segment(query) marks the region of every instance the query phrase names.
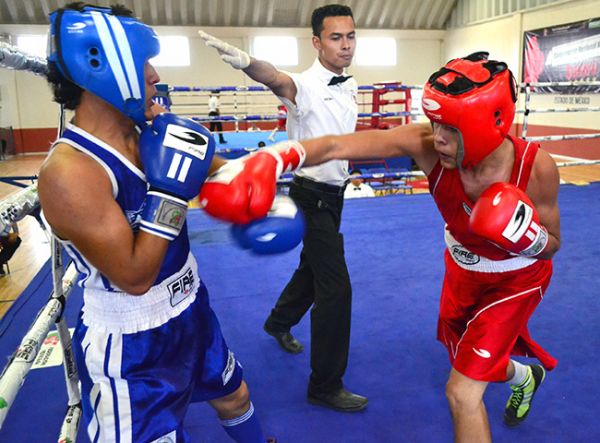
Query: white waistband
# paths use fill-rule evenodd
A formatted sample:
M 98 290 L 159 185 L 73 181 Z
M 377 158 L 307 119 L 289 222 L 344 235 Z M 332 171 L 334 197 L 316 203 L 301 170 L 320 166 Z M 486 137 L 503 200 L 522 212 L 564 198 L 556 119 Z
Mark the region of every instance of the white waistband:
M 473 253 L 457 242 L 447 228 L 445 230 L 445 241 L 450 255 L 458 266 L 462 268 L 470 271 L 486 273 L 499 273 L 512 271 L 525 268 L 535 263 L 538 259 L 520 256 L 503 260 L 492 260 Z
M 180 270 L 157 285 L 152 287 L 145 294 L 136 296 L 123 292 L 108 292 L 96 289 L 84 289 L 83 323 L 87 326 L 97 327 L 117 332 L 126 333 L 133 333 L 157 327 L 176 317 L 182 312 L 195 300 L 197 291 L 200 286 L 200 280 L 197 269 L 197 264 L 191 252 L 186 262 Z

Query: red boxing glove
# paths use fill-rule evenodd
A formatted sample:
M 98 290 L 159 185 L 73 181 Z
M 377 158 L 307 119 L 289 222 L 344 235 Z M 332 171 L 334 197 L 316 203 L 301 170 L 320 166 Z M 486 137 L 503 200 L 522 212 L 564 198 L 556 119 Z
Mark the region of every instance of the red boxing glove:
M 276 190 L 276 180 L 284 172 L 292 171 L 302 166 L 306 155 L 303 145 L 296 141 L 286 141 L 261 150 L 245 157 L 228 162 L 208 177 L 203 186 L 199 195 L 200 204 L 208 214 L 221 220 L 238 224 L 245 224 L 259 218 L 265 217 L 272 205 Z
M 481 195 L 474 206 L 469 221 L 469 227 L 472 232 L 486 239 L 500 247 L 514 254 L 530 257 L 536 256 L 544 250 L 548 241 L 548 234 L 546 229 L 540 225 L 538 214 L 533 204 L 527 195 L 520 189 L 508 183 L 495 183 L 486 189 Z

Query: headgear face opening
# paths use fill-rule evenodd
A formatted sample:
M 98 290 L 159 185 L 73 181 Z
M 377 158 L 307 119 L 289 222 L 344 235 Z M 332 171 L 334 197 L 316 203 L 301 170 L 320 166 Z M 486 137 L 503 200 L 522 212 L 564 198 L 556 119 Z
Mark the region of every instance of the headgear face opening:
M 83 89 L 92 93 L 114 106 L 141 126 L 145 124 L 145 113 L 146 103 L 144 67 L 147 61 L 159 53 L 159 40 L 153 29 L 134 18 L 112 15 L 110 8 L 87 6 L 81 11 L 67 9 L 56 11 L 50 14 L 50 32 L 48 61 L 54 62 L 63 76 Z
M 505 63 L 487 60 L 488 53 L 478 52 L 464 58 L 451 60 L 441 69 L 432 75 L 425 86 L 422 101 L 422 106 L 425 114 L 432 122 L 447 125 L 457 129 L 460 133 L 462 141 L 462 150 L 459 146 L 457 162 L 461 168 L 468 168 L 477 164 L 493 151 L 500 146 L 510 129 L 515 115 L 515 104 L 517 95 L 515 81 L 511 72 Z

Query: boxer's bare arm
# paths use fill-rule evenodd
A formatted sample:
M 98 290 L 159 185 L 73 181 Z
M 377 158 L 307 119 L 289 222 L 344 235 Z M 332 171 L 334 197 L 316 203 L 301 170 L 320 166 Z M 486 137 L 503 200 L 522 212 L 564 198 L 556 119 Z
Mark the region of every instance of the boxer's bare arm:
M 546 259 L 550 259 L 559 250 L 561 242 L 560 237 L 560 216 L 558 202 L 558 192 L 560 181 L 559 173 L 555 162 L 549 154 L 542 150 L 538 150 L 531 173 L 526 192 L 537 210 L 541 224 L 548 230 L 548 243 L 542 254 L 538 254 L 537 258 Z
M 81 153 L 66 145 L 58 145 L 43 165 L 39 175 L 38 190 L 43 211 L 55 234 L 61 238 L 70 241 L 88 260 L 121 289 L 131 294 L 141 294 L 147 291 L 156 279 L 169 244 L 168 240 L 141 231 L 135 235 L 121 209 L 113 197 L 111 183 L 106 173 L 98 163 Z
M 358 160 L 372 158 L 385 158 L 401 156 L 410 156 L 425 173 L 429 173 L 437 161 L 438 157 L 433 147 L 433 136 L 430 124 L 412 124 L 399 126 L 390 130 L 376 130 L 362 131 L 351 134 L 336 136 L 327 136 L 309 140 L 301 140 L 301 144 L 305 147 L 307 154 L 305 165 L 313 165 L 336 159 Z
M 211 163 L 208 173 L 208 175 L 212 174 L 227 162 L 227 160 L 222 157 L 215 155 Z

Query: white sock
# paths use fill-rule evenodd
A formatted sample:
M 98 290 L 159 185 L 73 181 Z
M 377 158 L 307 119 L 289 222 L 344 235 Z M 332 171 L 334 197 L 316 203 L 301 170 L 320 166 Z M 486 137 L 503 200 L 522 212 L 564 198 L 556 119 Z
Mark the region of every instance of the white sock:
M 514 375 L 511 379 L 506 382 L 512 385 L 522 385 L 529 381 L 529 377 L 530 372 L 529 370 L 529 366 L 522 364 L 515 360 L 511 360 L 514 365 L 515 370 Z

